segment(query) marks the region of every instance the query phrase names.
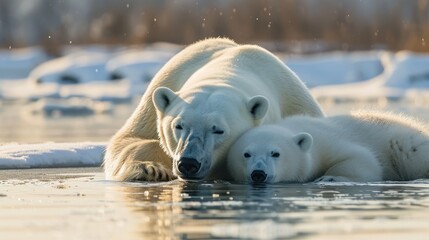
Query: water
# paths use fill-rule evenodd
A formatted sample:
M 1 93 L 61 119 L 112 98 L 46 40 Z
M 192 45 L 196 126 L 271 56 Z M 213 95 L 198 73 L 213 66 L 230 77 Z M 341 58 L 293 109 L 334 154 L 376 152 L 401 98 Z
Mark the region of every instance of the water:
M 24 143 L 59 142 L 105 141 L 108 141 L 111 136 L 124 124 L 126 120 L 131 114 L 138 102 L 137 98 L 133 103 L 116 105 L 112 113 L 78 116 L 64 116 L 58 115 L 48 116 L 41 114 L 32 114 L 31 104 L 15 103 L 0 103 L 0 144 L 13 142 Z
M 141 236 L 163 239 L 211 239 L 215 238 L 278 239 L 292 238 L 319 239 L 329 236 L 340 238 L 342 234 L 347 234 L 347 239 L 354 237 L 392 237 L 405 236 L 422 237 L 429 236 L 429 181 L 418 181 L 403 183 L 345 184 L 315 184 L 263 185 L 257 186 L 232 184 L 223 182 L 195 183 L 183 183 L 177 181 L 169 184 L 155 185 L 134 184 L 118 190 L 126 193 L 124 196 L 131 204 Z
M 340 239 L 426 239 L 429 235 L 429 180 L 422 180 L 407 182 L 389 182 L 366 184 L 346 184 L 342 183 L 316 184 L 240 185 L 223 182 L 182 182 L 178 180 L 166 183 L 122 183 L 103 180 L 103 174 L 99 172 L 94 173 L 87 170 L 73 169 L 45 169 L 41 170 L 12 171 L 0 170 L 0 216 L 6 221 L 0 221 L 0 239 L 177 239 Z M 14 175 L 19 180 L 6 180 Z

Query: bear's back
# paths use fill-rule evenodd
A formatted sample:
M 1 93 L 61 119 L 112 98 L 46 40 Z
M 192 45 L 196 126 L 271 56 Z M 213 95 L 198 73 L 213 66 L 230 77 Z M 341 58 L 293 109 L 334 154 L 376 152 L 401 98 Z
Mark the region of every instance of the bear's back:
M 418 120 L 410 117 L 398 114 L 394 114 L 390 112 L 376 111 L 361 110 L 359 111 L 353 111 L 348 115 L 336 116 L 330 118 L 332 122 L 341 127 L 344 131 L 349 133 L 349 137 L 360 139 L 360 141 L 371 142 L 379 142 L 381 138 L 392 138 L 399 137 L 402 135 L 409 135 L 415 133 L 421 133 L 428 134 L 429 132 L 426 125 Z
M 347 115 L 341 115 L 323 118 L 316 118 L 305 116 L 293 116 L 285 119 L 279 124 L 295 133 L 302 132 L 307 132 L 320 141 L 324 141 L 328 140 L 333 142 L 348 141 L 367 147 L 376 151 L 389 148 L 389 139 L 401 138 L 416 134 L 424 134 L 429 136 L 427 125 L 415 119 L 401 115 L 393 114 L 388 112 L 372 111 L 355 111 Z
M 213 38 L 209 39 L 206 39 L 191 45 L 180 52 L 167 62 L 163 68 L 155 75 L 150 87 L 155 88 L 159 86 L 166 86 L 174 91 L 178 91 L 182 86 L 196 71 L 209 62 L 214 54 L 225 49 L 238 46 L 236 43 L 231 40 L 223 38 Z

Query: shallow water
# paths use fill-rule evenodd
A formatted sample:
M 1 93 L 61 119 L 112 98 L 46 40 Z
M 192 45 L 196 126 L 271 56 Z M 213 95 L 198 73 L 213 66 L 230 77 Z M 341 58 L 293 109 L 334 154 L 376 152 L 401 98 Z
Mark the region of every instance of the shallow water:
M 240 238 L 273 239 L 296 238 L 323 238 L 323 236 L 339 236 L 346 234 L 350 237 L 388 236 L 393 237 L 404 235 L 423 238 L 429 236 L 429 181 L 415 181 L 406 183 L 352 184 L 335 184 L 263 185 L 257 186 L 222 183 L 176 183 L 159 186 L 146 186 L 138 184 L 123 188 L 122 191 L 127 193 L 126 198 L 134 205 L 133 210 L 138 219 L 144 219 L 140 233 L 144 236 L 187 239 Z
M 28 171 L 25 177 L 18 180 L 0 180 L 0 229 L 0 239 L 82 239 L 283 239 L 426 239 L 429 235 L 429 180 L 406 182 L 389 182 L 366 184 L 317 184 L 239 185 L 226 182 L 211 182 L 185 183 L 177 180 L 169 183 L 121 183 L 103 180 L 102 172 L 79 174 L 79 169 L 70 172 L 66 169 L 48 170 L 50 178 L 44 178 Z M 13 175 L 2 170 L 0 175 Z
M 134 109 L 139 100 L 137 100 L 132 103 L 119 105 L 116 105 L 111 113 L 89 115 L 65 116 L 56 114 L 52 115 L 36 114 L 31 113 L 32 109 L 31 104 L 15 103 L 0 103 L 0 144 L 12 142 L 23 143 L 62 142 L 102 141 L 108 141 L 111 136 L 123 125 Z

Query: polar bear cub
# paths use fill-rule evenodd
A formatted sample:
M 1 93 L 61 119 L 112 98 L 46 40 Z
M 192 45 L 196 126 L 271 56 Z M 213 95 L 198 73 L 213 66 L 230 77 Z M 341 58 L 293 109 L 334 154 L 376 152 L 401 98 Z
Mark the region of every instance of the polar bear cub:
M 230 148 L 227 162 L 228 168 L 235 181 L 241 182 L 260 183 L 295 182 L 326 181 L 350 181 L 365 182 L 387 180 L 411 180 L 429 177 L 429 132 L 425 125 L 408 117 L 382 112 L 360 111 L 345 115 L 323 118 L 314 118 L 306 116 L 295 116 L 289 117 L 274 125 L 263 125 L 252 129 L 243 134 Z

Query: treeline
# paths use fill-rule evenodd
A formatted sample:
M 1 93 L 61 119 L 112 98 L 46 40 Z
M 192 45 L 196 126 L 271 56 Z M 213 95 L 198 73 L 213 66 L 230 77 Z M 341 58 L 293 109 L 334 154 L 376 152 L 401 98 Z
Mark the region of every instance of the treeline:
M 138 44 L 160 41 L 187 44 L 206 37 L 227 36 L 239 42 L 304 43 L 320 43 L 327 49 L 355 50 L 381 48 L 396 50 L 406 49 L 416 51 L 428 51 L 429 37 L 429 1 L 425 0 L 292 0 L 237 0 L 233 1 L 225 0 L 216 1 L 196 0 L 149 0 L 143 1 L 131 0 L 127 1 L 109 0 L 79 0 L 69 1 L 47 0 L 0 0 L 0 47 L 34 45 L 43 45 L 53 53 L 66 44 L 89 44 L 93 43 L 112 44 Z

